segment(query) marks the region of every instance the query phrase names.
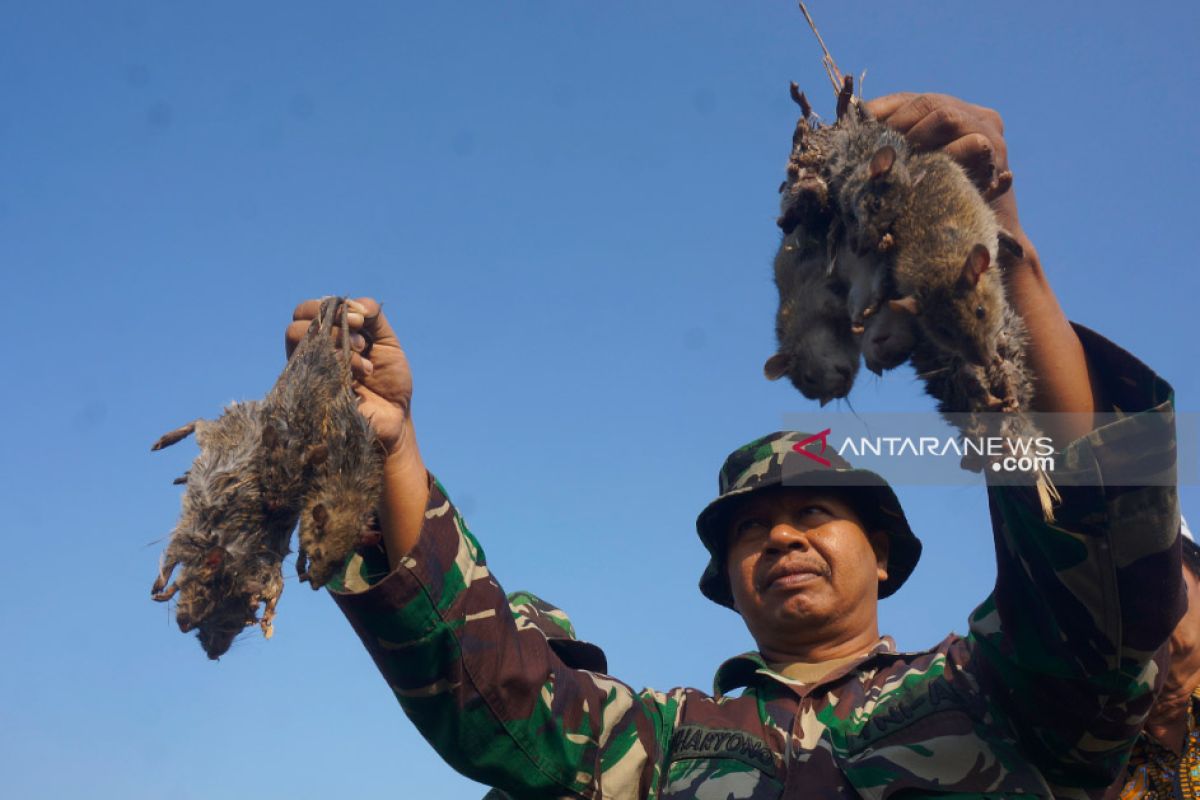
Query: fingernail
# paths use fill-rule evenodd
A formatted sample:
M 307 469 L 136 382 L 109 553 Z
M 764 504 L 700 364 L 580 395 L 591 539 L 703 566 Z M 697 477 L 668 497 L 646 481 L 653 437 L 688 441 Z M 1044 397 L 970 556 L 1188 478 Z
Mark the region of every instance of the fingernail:
M 372 362 L 363 358 L 363 370 L 365 374 L 369 376 L 369 375 L 373 374 L 374 368 Z
M 356 333 L 351 335 L 351 346 L 354 351 L 362 351 L 365 347 L 366 342 L 365 337 L 360 334 Z
M 348 309 L 352 312 L 356 312 L 365 315 L 367 309 L 361 304 L 355 301 L 351 300 L 346 303 Z
M 351 312 L 346 315 L 347 323 L 354 326 L 360 326 L 364 324 L 365 320 L 364 315 L 360 313 Z

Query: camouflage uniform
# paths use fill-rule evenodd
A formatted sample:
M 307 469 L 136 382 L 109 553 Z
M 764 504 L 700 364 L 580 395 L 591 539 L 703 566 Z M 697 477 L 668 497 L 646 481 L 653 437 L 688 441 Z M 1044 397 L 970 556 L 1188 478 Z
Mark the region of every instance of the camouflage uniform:
M 517 626 L 479 545 L 441 486 L 433 480 L 420 542 L 392 573 L 379 549 L 352 556 L 334 591 L 337 600 L 408 715 L 447 762 L 461 773 L 520 798 L 705 798 L 1007 796 L 1099 797 L 1117 779 L 1151 702 L 1160 667 L 1154 657 L 1183 612 L 1177 492 L 1173 486 L 1105 487 L 1105 466 L 1139 459 L 1145 471 L 1173 476 L 1175 468 L 1173 402 L 1170 387 L 1136 359 L 1095 334 L 1079 330 L 1090 362 L 1112 402 L 1130 415 L 1074 442 L 1059 455 L 1057 475 L 1068 469 L 1092 474 L 1091 486 L 1064 486 L 1055 524 L 1044 523 L 1036 493 L 1030 486 L 990 486 L 989 501 L 999 572 L 994 591 L 970 617 L 970 632 L 919 652 L 897 652 L 885 637 L 872 652 L 808 686 L 773 671 L 756 652 L 738 656 L 719 667 L 713 695 L 691 688 L 637 691 L 610 676 L 566 667 L 539 631 Z
M 518 629 L 532 627 L 537 629 L 547 638 L 547 643 L 567 667 L 607 673 L 607 659 L 602 649 L 595 645 L 577 638 L 574 627 L 566 613 L 530 592 L 519 591 L 508 595 L 509 608 Z M 482 800 L 513 800 L 509 795 L 493 787 Z

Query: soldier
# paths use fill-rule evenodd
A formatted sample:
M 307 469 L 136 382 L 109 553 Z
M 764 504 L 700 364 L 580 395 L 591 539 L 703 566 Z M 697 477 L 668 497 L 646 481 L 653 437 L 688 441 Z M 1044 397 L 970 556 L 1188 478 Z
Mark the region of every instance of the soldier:
M 1183 574 L 1188 596 L 1188 611 L 1172 633 L 1170 645 L 1171 659 L 1162 690 L 1157 697 L 1144 730 L 1135 745 L 1127 771 L 1127 778 L 1120 800 L 1171 800 L 1200 797 L 1200 550 L 1186 524 L 1181 521 L 1183 540 Z
M 453 768 L 515 797 L 744 798 L 925 795 L 1101 797 L 1118 776 L 1149 708 L 1160 667 L 1155 657 L 1182 613 L 1172 389 L 1141 362 L 1093 332 L 1067 323 L 1018 220 L 1011 190 L 995 202 L 1001 223 L 1023 245 L 1026 257 L 1007 274 L 1009 295 L 1031 332 L 1030 364 L 1038 378 L 1038 411 L 1075 412 L 1056 434 L 1069 444 L 1057 458 L 1062 497 L 1054 524 L 1045 522 L 1033 487 L 991 485 L 988 493 L 998 566 L 995 590 L 971 616 L 969 633 L 920 652 L 900 652 L 878 631 L 877 601 L 899 589 L 919 559 L 920 547 L 885 480 L 837 459 L 823 469 L 795 447 L 809 437 L 789 431 L 762 437 L 732 453 L 720 473 L 720 496 L 701 513 L 696 528 L 711 557 L 700 583 L 705 596 L 740 613 L 759 648 L 720 666 L 712 695 L 690 688 L 636 691 L 608 675 L 570 668 L 538 631 L 516 625 L 478 542 L 420 456 L 410 413 L 411 375 L 397 339 L 373 301 L 363 300 L 347 324 L 370 335 L 369 360 L 354 359 L 363 411 L 388 449 L 381 545 L 355 554 L 332 585 L 334 595 L 411 719 Z M 944 148 L 985 182 L 1006 168 L 1001 122 L 994 112 L 941 96 L 894 95 L 871 102 L 870 110 L 921 148 Z M 1155 485 L 1114 486 L 1104 477 L 1128 472 L 1134 460 Z M 297 342 L 317 309 L 313 301 L 298 307 L 287 340 Z M 1091 413 L 1116 408 L 1126 413 L 1120 421 L 1092 430 Z

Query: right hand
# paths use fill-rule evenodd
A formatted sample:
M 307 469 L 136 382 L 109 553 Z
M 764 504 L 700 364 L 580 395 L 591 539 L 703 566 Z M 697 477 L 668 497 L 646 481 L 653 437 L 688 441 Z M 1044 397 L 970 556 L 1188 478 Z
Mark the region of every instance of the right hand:
M 382 313 L 378 302 L 370 298 L 351 299 L 346 319 L 351 336 L 353 387 L 360 399 L 359 410 L 369 422 L 390 457 L 413 447 L 411 421 L 412 377 L 407 359 L 394 332 Z M 288 325 L 285 336 L 287 353 L 289 358 L 316 317 L 321 301 L 315 299 L 302 302 L 294 310 L 292 323 Z M 365 359 L 362 354 L 369 340 L 371 345 Z

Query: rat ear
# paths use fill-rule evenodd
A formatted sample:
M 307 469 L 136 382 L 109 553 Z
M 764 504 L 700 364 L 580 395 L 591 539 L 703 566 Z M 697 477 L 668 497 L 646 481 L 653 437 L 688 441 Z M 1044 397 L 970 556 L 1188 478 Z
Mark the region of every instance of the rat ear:
M 921 313 L 919 302 L 914 295 L 909 295 L 902 298 L 889 300 L 888 305 L 892 310 L 910 314 L 915 316 Z
M 987 247 L 982 244 L 976 244 L 968 255 L 964 262 L 961 274 L 961 279 L 967 286 L 974 288 L 984 274 L 991 267 L 991 258 Z
M 781 352 L 775 354 L 768 359 L 763 368 L 764 374 L 768 380 L 774 381 L 779 379 L 786 374 L 790 366 L 791 357 Z
M 886 145 L 875 152 L 871 159 L 868 169 L 868 179 L 874 180 L 883 176 L 890 172 L 896 160 L 896 150 L 890 145 Z

